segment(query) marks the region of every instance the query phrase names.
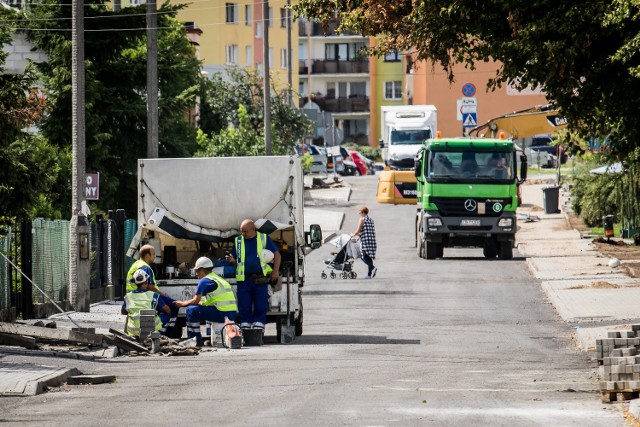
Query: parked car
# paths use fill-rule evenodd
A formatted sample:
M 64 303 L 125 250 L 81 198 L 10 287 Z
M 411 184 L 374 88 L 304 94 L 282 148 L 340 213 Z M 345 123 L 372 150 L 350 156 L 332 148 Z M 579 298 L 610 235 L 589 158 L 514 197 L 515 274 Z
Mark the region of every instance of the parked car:
M 530 147 L 525 149 L 525 153 L 527 157 L 529 165 L 536 165 L 543 168 L 552 168 L 556 167 L 557 158 L 555 154 L 556 146 L 537 146 L 535 147 Z
M 310 172 L 313 173 L 326 173 L 327 169 L 327 156 L 321 153 L 317 146 L 306 144 L 299 144 L 295 146 L 296 155 L 302 156 L 306 153 L 312 154 L 313 159 L 313 163 Z
M 343 173 L 345 168 L 344 164 L 344 160 L 342 155 L 335 155 L 329 154 L 326 147 L 317 146 L 319 151 L 326 156 L 327 160 L 327 173 L 335 172 L 341 174 Z M 335 162 L 335 171 L 334 168 L 334 160 Z
M 368 163 L 366 158 L 356 151 L 352 150 L 348 153 L 355 164 L 358 170 L 357 175 L 365 175 L 369 174 L 369 168 Z
M 532 151 L 544 151 L 556 157 L 560 157 L 561 164 L 565 164 L 568 159 L 568 157 L 565 152 L 564 147 L 555 145 L 553 143 L 553 139 L 550 135 L 544 134 L 533 135 L 530 147 Z

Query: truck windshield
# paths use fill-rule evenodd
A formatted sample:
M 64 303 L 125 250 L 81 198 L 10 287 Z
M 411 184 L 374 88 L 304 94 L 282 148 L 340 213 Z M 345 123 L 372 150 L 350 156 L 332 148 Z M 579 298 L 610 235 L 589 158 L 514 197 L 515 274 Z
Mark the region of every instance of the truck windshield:
M 412 145 L 421 144 L 427 139 L 431 138 L 431 129 L 421 129 L 419 130 L 391 130 L 390 141 L 391 145 Z
M 454 181 L 467 182 L 510 181 L 515 177 L 515 172 L 512 152 L 487 152 L 455 151 L 437 152 L 429 152 L 427 166 L 427 176 L 430 181 L 443 181 L 450 182 Z

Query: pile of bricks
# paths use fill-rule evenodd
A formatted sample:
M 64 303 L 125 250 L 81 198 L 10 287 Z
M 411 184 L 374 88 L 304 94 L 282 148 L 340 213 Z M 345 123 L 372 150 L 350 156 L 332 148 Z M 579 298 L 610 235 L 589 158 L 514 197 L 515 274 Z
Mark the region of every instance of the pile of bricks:
M 640 389 L 640 357 L 639 353 L 640 347 L 640 325 L 632 325 L 632 331 L 619 331 L 608 332 L 608 339 L 596 339 L 596 355 L 598 360 L 600 381 L 599 386 L 603 402 L 609 402 L 633 399 L 639 397 Z

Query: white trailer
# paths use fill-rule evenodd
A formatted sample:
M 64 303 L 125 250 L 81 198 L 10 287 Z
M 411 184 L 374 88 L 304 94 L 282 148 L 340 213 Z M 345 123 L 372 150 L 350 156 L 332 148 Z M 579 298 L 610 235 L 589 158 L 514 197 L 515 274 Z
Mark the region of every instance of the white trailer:
M 436 136 L 437 126 L 437 108 L 433 105 L 404 105 L 400 106 L 381 106 L 381 139 L 382 157 L 386 165 L 396 170 L 407 170 L 414 168 L 414 160 L 424 141 Z
M 193 296 L 198 280 L 193 269 L 196 259 L 201 256 L 207 256 L 222 263 L 225 251 L 233 245 L 233 239 L 240 234 L 239 228 L 242 221 L 248 218 L 254 220 L 259 231 L 269 234 L 277 245 L 282 256 L 281 268 L 282 286 L 270 286 L 268 322 L 276 322 L 279 342 L 292 342 L 294 335 L 301 335 L 303 321 L 302 288 L 304 284 L 304 260 L 307 253 L 319 246 L 322 239 L 320 227 L 313 224 L 307 232 L 304 227 L 303 202 L 304 183 L 300 160 L 296 157 L 275 157 L 143 159 L 138 160 L 138 231 L 129 249 L 128 255 L 137 258 L 137 251 L 141 244 L 148 243 L 155 247 L 157 255 L 153 265 L 160 289 L 172 298 L 187 299 Z M 235 277 L 228 273 L 225 278 L 235 287 Z M 217 267 L 217 271 L 224 274 L 225 267 Z

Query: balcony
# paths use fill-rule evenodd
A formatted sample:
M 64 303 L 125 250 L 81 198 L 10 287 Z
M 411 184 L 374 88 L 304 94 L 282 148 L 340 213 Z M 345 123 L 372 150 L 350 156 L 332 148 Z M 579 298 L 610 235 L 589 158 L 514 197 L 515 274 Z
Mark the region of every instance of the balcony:
M 306 60 L 299 60 L 298 73 L 301 76 L 306 76 L 308 73 L 309 69 Z
M 356 36 L 365 37 L 358 34 L 351 31 L 345 31 L 341 33 L 337 33 L 336 31 L 340 23 L 336 20 L 333 20 L 327 23 L 326 33 L 322 23 L 318 22 L 313 22 L 311 25 L 311 36 Z
M 343 74 L 360 73 L 369 74 L 369 60 L 363 60 L 341 61 L 335 60 L 313 60 L 311 67 L 311 74 Z
M 301 20 L 299 20 L 298 23 L 298 36 L 301 37 L 305 37 L 308 35 L 307 30 L 307 21 Z
M 332 97 L 327 97 L 320 95 L 315 95 L 310 99 L 319 106 L 322 111 L 340 113 L 351 113 L 370 112 L 369 98 L 367 96 L 357 95 L 352 95 L 348 97 L 340 97 L 336 98 Z M 299 100 L 299 107 L 301 108 L 309 101 L 309 97 L 301 97 Z

